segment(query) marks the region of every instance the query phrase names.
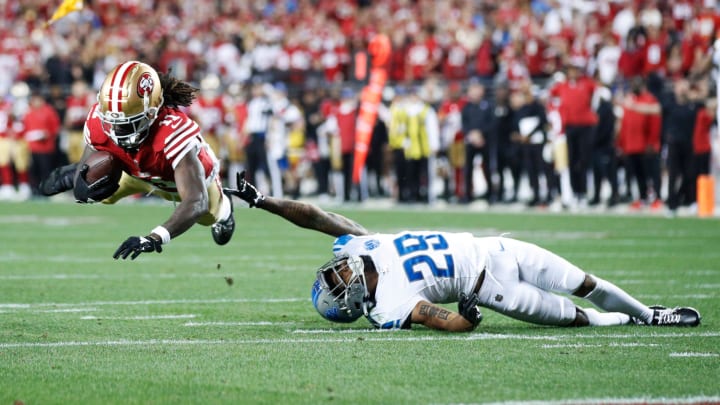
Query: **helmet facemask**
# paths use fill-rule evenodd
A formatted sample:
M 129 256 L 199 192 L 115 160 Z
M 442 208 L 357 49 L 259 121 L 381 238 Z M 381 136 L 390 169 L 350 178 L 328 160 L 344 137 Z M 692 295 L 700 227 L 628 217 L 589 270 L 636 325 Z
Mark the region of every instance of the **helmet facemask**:
M 146 139 L 149 134 L 149 130 L 157 117 L 158 113 L 159 107 L 149 107 L 149 97 L 144 97 L 143 101 L 144 107 L 144 111 L 129 117 L 122 112 L 107 112 L 104 114 L 98 111 L 104 132 L 111 140 L 124 149 L 135 149 Z
M 351 322 L 368 313 L 367 309 L 368 293 L 365 277 L 363 259 L 359 256 L 341 256 L 335 258 L 320 268 L 317 273 L 317 279 L 313 288 L 313 303 L 322 316 L 329 320 L 337 322 Z M 347 275 L 348 271 L 351 273 L 349 278 Z

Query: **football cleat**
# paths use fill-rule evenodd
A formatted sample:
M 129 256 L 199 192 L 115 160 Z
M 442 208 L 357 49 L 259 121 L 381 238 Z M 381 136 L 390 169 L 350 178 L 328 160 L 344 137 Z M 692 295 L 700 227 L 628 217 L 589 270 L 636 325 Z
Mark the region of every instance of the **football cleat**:
M 74 163 L 57 168 L 52 171 L 47 178 L 42 180 L 39 185 L 38 188 L 41 194 L 45 196 L 52 196 L 68 190 L 72 190 L 74 186 L 74 177 L 78 163 Z
M 701 317 L 699 313 L 696 309 L 688 307 L 676 307 L 672 309 L 660 306 L 653 306 L 653 317 L 651 323 L 654 326 L 685 326 L 694 327 L 700 325 Z
M 211 226 L 211 231 L 213 239 L 215 243 L 222 246 L 228 243 L 231 239 L 235 229 L 234 210 L 231 196 L 227 195 L 230 204 L 230 208 L 231 212 L 227 219 L 218 221 Z

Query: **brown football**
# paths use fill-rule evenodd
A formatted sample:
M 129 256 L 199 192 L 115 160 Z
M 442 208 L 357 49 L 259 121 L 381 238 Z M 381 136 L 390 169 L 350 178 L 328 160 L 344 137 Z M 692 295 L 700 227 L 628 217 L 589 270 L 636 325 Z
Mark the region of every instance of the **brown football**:
M 112 183 L 117 184 L 119 181 L 123 171 L 123 166 L 122 161 L 108 152 L 102 151 L 95 151 L 89 156 L 85 162 L 88 166 L 88 170 L 85 177 L 88 184 L 91 184 L 106 175 L 108 175 Z

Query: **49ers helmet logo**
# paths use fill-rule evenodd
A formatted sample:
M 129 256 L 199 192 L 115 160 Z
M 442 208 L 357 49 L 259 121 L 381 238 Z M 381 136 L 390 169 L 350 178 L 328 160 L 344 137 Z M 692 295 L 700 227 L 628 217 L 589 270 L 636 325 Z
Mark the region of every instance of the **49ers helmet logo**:
M 138 82 L 137 88 L 137 92 L 140 97 L 145 97 L 146 95 L 150 96 L 154 88 L 154 81 L 150 73 L 146 72 L 141 75 L 141 76 Z

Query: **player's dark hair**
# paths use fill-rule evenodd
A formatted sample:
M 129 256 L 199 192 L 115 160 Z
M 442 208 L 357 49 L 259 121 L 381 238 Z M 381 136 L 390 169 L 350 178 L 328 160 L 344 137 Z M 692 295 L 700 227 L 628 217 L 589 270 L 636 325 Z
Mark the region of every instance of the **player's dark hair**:
M 170 72 L 164 73 L 159 73 L 160 83 L 163 90 L 163 96 L 164 100 L 163 105 L 170 107 L 190 106 L 194 100 L 199 89 L 189 84 L 170 75 Z

